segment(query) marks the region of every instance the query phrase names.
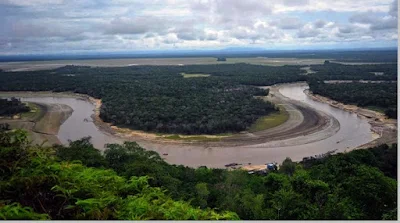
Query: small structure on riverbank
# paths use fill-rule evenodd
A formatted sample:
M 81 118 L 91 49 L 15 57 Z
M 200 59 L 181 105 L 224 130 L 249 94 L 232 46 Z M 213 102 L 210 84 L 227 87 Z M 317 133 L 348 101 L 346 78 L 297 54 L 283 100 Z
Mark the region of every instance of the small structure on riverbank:
M 274 163 L 269 163 L 262 165 L 250 165 L 241 167 L 240 169 L 245 170 L 250 174 L 254 174 L 265 175 L 272 171 L 276 171 L 278 170 L 278 166 L 276 162 Z

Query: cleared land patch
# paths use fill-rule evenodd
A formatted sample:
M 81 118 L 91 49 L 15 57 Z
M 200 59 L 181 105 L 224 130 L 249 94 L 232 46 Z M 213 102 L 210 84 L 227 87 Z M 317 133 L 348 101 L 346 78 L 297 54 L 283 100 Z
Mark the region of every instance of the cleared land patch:
M 289 116 L 288 112 L 281 106 L 279 106 L 279 112 L 277 112 L 270 114 L 270 115 L 259 118 L 249 129 L 249 132 L 255 132 L 264 130 L 275 127 L 282 124 L 288 120 Z
M 40 119 L 44 114 L 45 113 L 41 107 L 37 104 L 30 102 L 25 102 L 25 103 L 30 109 L 30 111 L 29 112 L 25 112 L 20 114 L 22 119 L 26 119 L 31 121 L 35 121 Z
M 181 75 L 185 78 L 193 78 L 204 77 L 208 77 L 211 75 L 209 74 L 200 74 L 202 73 L 193 74 L 181 73 Z
M 216 137 L 198 136 L 190 136 L 186 137 L 179 135 L 169 135 L 171 136 L 162 137 L 162 139 L 175 140 L 192 141 L 218 141 L 222 138 L 220 137 Z

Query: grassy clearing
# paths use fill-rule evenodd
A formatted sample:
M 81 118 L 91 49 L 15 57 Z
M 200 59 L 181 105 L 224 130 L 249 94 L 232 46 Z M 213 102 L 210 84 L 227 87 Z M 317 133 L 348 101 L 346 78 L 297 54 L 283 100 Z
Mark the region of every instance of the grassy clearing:
M 212 138 L 205 136 L 182 136 L 175 134 L 176 135 L 171 135 L 163 137 L 162 137 L 163 139 L 174 140 L 192 141 L 218 141 L 222 138 L 220 137 L 212 137 Z
M 25 102 L 25 103 L 30 109 L 30 111 L 29 112 L 21 113 L 21 118 L 33 121 L 40 119 L 44 113 L 44 110 L 37 104 L 30 102 Z
M 289 114 L 285 111 L 283 107 L 279 107 L 279 112 L 277 112 L 270 114 L 270 115 L 259 118 L 249 129 L 249 132 L 255 132 L 264 130 L 275 127 L 282 124 L 288 120 L 289 116 Z
M 374 106 L 368 106 L 364 108 L 371 110 L 385 114 L 385 108 Z
M 197 74 L 191 74 L 181 73 L 181 75 L 185 78 L 193 78 L 204 77 L 208 77 L 211 75 L 209 74 L 199 74 L 201 73 Z

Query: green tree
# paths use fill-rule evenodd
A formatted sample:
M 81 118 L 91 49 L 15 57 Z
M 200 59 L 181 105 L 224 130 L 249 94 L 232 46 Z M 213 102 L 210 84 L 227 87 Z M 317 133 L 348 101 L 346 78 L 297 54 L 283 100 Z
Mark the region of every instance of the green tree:
M 288 175 L 291 176 L 293 175 L 296 169 L 296 163 L 292 161 L 288 156 L 282 163 L 282 164 L 279 169 L 279 171 Z
M 68 147 L 62 145 L 58 145 L 54 147 L 56 151 L 56 155 L 60 160 L 65 161 L 70 161 L 77 160 L 81 161 L 85 165 L 91 167 L 103 167 L 107 166 L 106 160 L 104 158 L 101 154 L 100 151 L 93 147 L 90 141 L 90 137 L 85 137 L 81 139 L 74 141 L 70 141 Z
M 203 209 L 207 207 L 207 200 L 210 193 L 207 186 L 207 183 L 197 183 L 195 187 L 197 196 L 196 198 L 197 202 L 198 205 Z

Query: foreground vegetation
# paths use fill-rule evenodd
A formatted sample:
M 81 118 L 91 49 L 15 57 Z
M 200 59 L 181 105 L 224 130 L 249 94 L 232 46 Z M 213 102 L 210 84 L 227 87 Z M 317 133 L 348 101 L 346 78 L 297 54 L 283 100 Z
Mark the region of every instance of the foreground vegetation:
M 238 219 L 237 214 L 230 212 L 224 212 L 218 213 L 213 210 L 194 208 L 187 202 L 181 201 L 174 201 L 163 189 L 149 186 L 149 177 L 143 176 L 134 176 L 127 178 L 119 176 L 112 169 L 98 168 L 90 168 L 83 165 L 81 161 L 62 161 L 53 154 L 61 155 L 59 151 L 50 148 L 28 145 L 25 131 L 18 130 L 14 132 L 0 132 L 0 156 L 1 160 L 0 167 L 2 174 L 0 178 L 0 218 L 4 220 L 27 219 L 37 220 L 50 219 L 80 219 L 105 220 L 110 219 L 133 220 L 158 219 L 191 219 L 195 220 L 208 219 Z M 88 159 L 94 159 L 101 157 L 97 151 L 90 150 L 91 146 L 85 148 L 85 144 L 75 142 L 70 145 L 81 146 L 82 151 L 78 154 L 83 155 Z M 135 144 L 125 144 L 123 148 L 129 151 L 135 148 Z
M 376 108 L 374 109 L 380 108 L 390 118 L 397 118 L 397 83 L 346 83 L 326 84 L 321 81 L 309 81 L 309 85 L 310 89 L 313 93 L 328 97 L 335 100 L 348 104 L 355 104 L 361 107 L 368 107 L 372 106 Z
M 26 140 L 26 133 L 18 131 L 0 131 L 0 168 L 2 172 L 0 179 L 0 218 L 7 219 L 205 219 L 292 219 L 397 219 L 397 145 L 379 147 L 331 156 L 321 160 L 310 160 L 299 165 L 286 158 L 278 171 L 272 172 L 265 176 L 249 174 L 240 170 L 230 171 L 219 169 L 209 169 L 204 167 L 196 169 L 168 164 L 155 152 L 145 150 L 133 142 L 127 142 L 122 145 L 110 144 L 104 154 L 93 148 L 89 138 L 71 142 L 69 146 L 54 146 L 50 148 L 30 145 Z

